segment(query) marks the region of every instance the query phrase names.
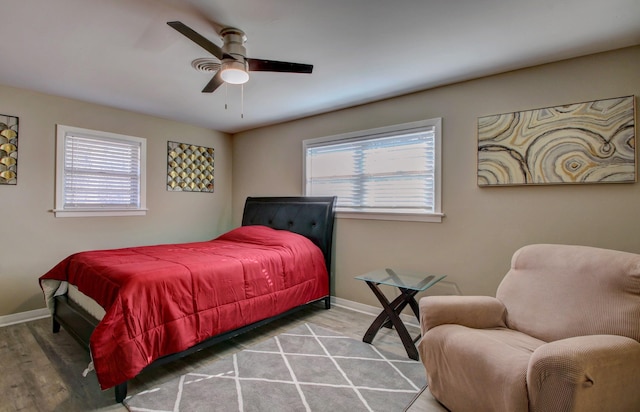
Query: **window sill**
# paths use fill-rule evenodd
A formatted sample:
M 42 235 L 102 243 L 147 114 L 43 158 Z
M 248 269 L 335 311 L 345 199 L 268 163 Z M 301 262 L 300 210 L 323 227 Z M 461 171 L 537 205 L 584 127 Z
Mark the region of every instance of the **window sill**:
M 81 210 L 63 210 L 55 209 L 51 211 L 55 214 L 55 217 L 91 217 L 114 216 L 145 216 L 148 209 L 111 209 L 107 210 L 103 209 Z
M 442 219 L 445 215 L 442 213 L 416 214 L 408 213 L 384 213 L 362 212 L 344 212 L 337 211 L 336 216 L 340 219 L 356 219 L 375 220 L 398 221 L 411 221 L 418 222 L 441 223 Z

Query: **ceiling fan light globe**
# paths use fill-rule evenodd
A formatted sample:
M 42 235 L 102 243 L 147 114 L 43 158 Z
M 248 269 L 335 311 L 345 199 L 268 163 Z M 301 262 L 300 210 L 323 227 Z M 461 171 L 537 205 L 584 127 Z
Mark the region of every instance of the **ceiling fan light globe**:
M 247 82 L 249 78 L 248 73 L 242 70 L 236 69 L 229 69 L 222 71 L 221 76 L 224 81 L 231 84 L 243 84 Z
M 249 78 L 249 74 L 244 66 L 241 62 L 234 61 L 232 62 L 224 62 L 220 74 L 222 79 L 226 82 L 232 84 L 243 84 L 247 82 Z

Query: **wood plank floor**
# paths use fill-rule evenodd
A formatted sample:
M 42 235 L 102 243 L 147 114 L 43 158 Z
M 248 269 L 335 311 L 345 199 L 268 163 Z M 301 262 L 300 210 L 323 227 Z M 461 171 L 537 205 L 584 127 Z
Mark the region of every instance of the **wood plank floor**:
M 52 334 L 50 318 L 33 321 L 0 328 L 0 412 L 22 411 L 63 412 L 86 411 L 128 411 L 123 405 L 115 403 L 113 390 L 100 391 L 94 372 L 83 378 L 82 371 L 88 366 L 89 354 L 62 329 L 58 334 Z M 374 318 L 370 315 L 336 306 L 324 311 L 322 303 L 281 319 L 271 324 L 166 365 L 144 372 L 129 383 L 129 393 L 151 388 L 168 380 L 173 376 L 186 373 L 218 358 L 226 356 L 306 322 L 310 322 L 333 330 L 347 336 L 360 339 Z M 393 353 L 406 354 L 400 340 L 393 330 L 382 330 L 373 342 L 375 346 Z M 406 411 L 442 412 L 446 410 L 425 390 Z M 417 328 L 410 328 L 411 333 L 418 333 Z

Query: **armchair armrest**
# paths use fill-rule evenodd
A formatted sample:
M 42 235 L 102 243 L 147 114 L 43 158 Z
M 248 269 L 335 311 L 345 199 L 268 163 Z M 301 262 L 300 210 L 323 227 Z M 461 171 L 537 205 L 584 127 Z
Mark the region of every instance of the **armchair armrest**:
M 420 299 L 419 304 L 422 336 L 430 329 L 443 324 L 458 324 L 472 328 L 484 328 L 505 327 L 505 316 L 506 310 L 503 304 L 497 298 L 486 296 L 428 296 Z
M 568 338 L 544 344 L 534 351 L 530 360 L 527 375 L 527 383 L 531 411 L 559 410 L 568 411 L 601 411 L 605 410 L 626 411 L 636 410 L 640 402 L 640 392 L 637 387 L 640 377 L 640 343 L 630 338 L 616 335 L 592 335 Z

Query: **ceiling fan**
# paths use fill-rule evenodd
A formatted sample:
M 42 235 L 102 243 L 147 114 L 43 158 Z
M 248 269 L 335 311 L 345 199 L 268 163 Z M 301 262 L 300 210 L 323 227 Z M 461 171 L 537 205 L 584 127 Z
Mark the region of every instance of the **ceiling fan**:
M 223 44 L 221 48 L 204 37 L 180 21 L 172 21 L 167 24 L 209 52 L 221 62 L 220 68 L 201 92 L 210 93 L 214 91 L 225 82 L 233 84 L 243 84 L 249 80 L 249 71 L 283 72 L 292 73 L 312 73 L 313 65 L 278 61 L 250 58 L 246 57 L 246 50 L 244 46 L 247 37 L 244 32 L 236 28 L 228 27 L 221 30 L 220 35 L 223 40 Z

